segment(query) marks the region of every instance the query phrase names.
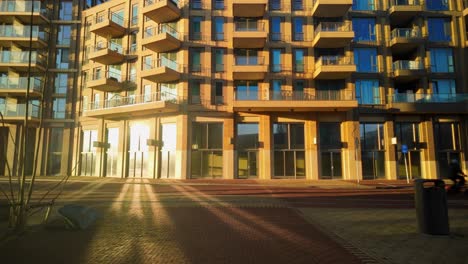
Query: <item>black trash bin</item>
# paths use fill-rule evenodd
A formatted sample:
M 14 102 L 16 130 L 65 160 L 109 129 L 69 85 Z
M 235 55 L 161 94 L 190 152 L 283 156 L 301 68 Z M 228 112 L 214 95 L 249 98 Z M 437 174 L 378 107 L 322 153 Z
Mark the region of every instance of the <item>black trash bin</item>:
M 449 235 L 449 227 L 447 203 L 447 199 L 445 189 L 445 183 L 441 180 L 419 179 L 414 180 L 415 188 L 415 204 L 418 224 L 419 232 L 434 235 Z

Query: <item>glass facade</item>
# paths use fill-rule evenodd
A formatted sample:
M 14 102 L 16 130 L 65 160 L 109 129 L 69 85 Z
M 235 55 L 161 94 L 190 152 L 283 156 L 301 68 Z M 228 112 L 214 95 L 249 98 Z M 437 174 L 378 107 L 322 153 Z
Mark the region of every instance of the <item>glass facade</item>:
M 223 174 L 223 123 L 205 123 L 193 122 L 192 125 L 191 152 L 191 178 L 221 178 Z
M 383 123 L 360 123 L 360 132 L 361 154 L 363 179 L 381 179 L 385 178 L 385 159 L 384 136 Z
M 288 123 L 273 123 L 273 129 L 274 169 L 273 178 L 305 178 L 305 171 L 306 167 L 305 160 L 305 153 L 304 148 L 305 144 L 304 129 L 304 124 Z

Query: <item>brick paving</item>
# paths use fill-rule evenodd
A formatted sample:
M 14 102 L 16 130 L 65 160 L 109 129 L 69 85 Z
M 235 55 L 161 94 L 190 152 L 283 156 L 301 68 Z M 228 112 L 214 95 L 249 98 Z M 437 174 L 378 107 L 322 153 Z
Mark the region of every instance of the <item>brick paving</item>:
M 84 204 L 95 208 L 103 215 L 94 226 L 84 231 L 73 231 L 60 228 L 34 228 L 20 237 L 8 240 L 0 245 L 1 263 L 32 263 L 37 261 L 51 263 L 362 263 L 363 256 L 357 257 L 298 214 L 281 200 L 265 194 L 267 187 L 259 186 L 249 186 L 233 188 L 218 185 L 166 184 L 156 184 L 150 181 L 115 181 L 107 179 L 101 181 L 73 182 L 68 186 L 59 203 L 72 203 Z M 249 198 L 246 193 L 261 193 Z M 228 196 L 219 195 L 227 190 Z

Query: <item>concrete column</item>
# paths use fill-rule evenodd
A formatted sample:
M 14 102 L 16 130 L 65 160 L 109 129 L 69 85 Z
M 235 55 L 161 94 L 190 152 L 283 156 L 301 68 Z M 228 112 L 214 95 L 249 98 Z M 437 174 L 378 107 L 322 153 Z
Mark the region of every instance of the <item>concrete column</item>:
M 190 175 L 189 171 L 189 157 L 188 152 L 190 149 L 188 135 L 191 135 L 189 128 L 189 118 L 187 114 L 177 116 L 177 137 L 176 156 L 176 160 L 175 177 L 178 179 L 188 179 Z
M 267 115 L 260 116 L 259 129 L 259 140 L 262 144 L 259 150 L 259 179 L 271 179 L 273 170 L 272 169 L 272 157 L 273 159 L 272 150 L 273 146 L 272 145 L 272 129 L 271 116 Z
M 362 164 L 361 159 L 361 155 L 359 145 L 359 122 L 351 120 L 349 121 L 344 121 L 342 124 L 342 140 L 345 144 L 345 149 L 344 147 L 342 152 L 343 166 L 343 170 L 344 172 L 343 179 L 353 180 L 362 179 L 362 172 L 361 168 Z
M 420 131 L 421 131 L 420 140 L 426 143 L 426 148 L 423 148 L 421 152 L 421 163 L 422 177 L 430 179 L 436 179 L 438 175 L 437 168 L 436 153 L 436 149 L 434 139 L 434 132 L 433 125 L 432 121 L 428 120 L 420 123 L 421 128 Z
M 160 170 L 161 170 L 160 166 L 161 166 L 160 162 L 161 158 L 160 159 L 161 154 L 160 149 L 161 151 L 161 145 L 159 144 L 158 145 L 153 147 L 154 149 L 154 158 L 153 160 L 154 164 L 153 168 L 154 172 L 154 178 L 159 178 L 160 176 Z M 155 130 L 154 138 L 158 143 L 162 139 L 161 130 L 161 119 L 159 118 L 155 118 L 154 120 Z
M 104 177 L 105 173 L 105 153 L 106 149 L 102 147 L 97 147 L 99 148 L 95 148 L 96 152 L 96 168 L 95 172 L 96 172 L 98 177 Z M 98 123 L 98 141 L 101 142 L 105 142 L 106 130 L 104 119 L 100 119 Z
M 64 128 L 63 130 L 62 147 L 61 164 L 60 175 L 69 175 L 70 171 L 70 169 L 71 155 L 67 155 L 66 153 L 73 153 L 73 148 L 78 148 L 79 150 L 79 145 L 71 145 L 69 144 L 73 144 L 73 129 L 71 128 Z M 44 140 L 41 142 L 47 142 L 47 138 L 45 136 L 45 132 L 43 138 Z M 47 168 L 47 164 L 44 164 L 45 168 L 44 170 L 45 172 Z M 41 156 L 42 151 L 40 151 L 38 156 Z M 42 157 L 36 157 L 40 160 L 42 160 Z M 39 139 L 40 135 L 38 135 Z M 55 139 L 51 139 L 49 140 L 53 140 Z M 40 166 L 40 164 L 37 165 Z
M 396 153 L 396 149 L 394 144 L 393 146 L 391 140 L 393 136 L 394 138 L 394 124 L 392 121 L 388 121 L 384 123 L 384 148 L 386 149 L 385 154 L 385 163 L 386 179 L 397 179 L 397 170 Z
M 234 135 L 235 128 L 234 130 L 235 123 L 233 118 L 231 119 L 224 119 L 224 126 L 223 130 L 224 134 L 223 139 L 223 178 L 228 179 L 234 179 L 234 164 L 235 160 L 234 149 L 234 140 L 235 134 Z
M 317 180 L 319 173 L 318 167 L 319 169 L 318 158 L 318 152 L 317 137 L 318 139 L 317 130 L 317 122 L 315 118 L 312 120 L 306 120 L 304 125 L 305 129 L 305 151 L 306 173 L 306 179 L 311 180 Z
M 121 174 L 122 178 L 124 178 L 128 177 L 128 153 L 129 135 L 128 137 L 129 131 L 129 122 L 127 121 L 122 121 L 120 126 L 119 129 L 119 140 L 122 144 L 119 145 L 119 167 L 121 170 Z

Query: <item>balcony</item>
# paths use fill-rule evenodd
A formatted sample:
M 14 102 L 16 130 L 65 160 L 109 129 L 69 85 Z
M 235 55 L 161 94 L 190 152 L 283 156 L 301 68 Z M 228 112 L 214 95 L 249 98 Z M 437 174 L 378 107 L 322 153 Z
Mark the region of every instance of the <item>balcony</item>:
M 413 81 L 419 79 L 425 75 L 426 74 L 426 70 L 424 67 L 423 63 L 420 61 L 402 60 L 397 61 L 393 62 L 393 71 L 392 76 L 395 80 L 408 82 L 409 81 Z
M 109 71 L 104 73 L 100 72 L 95 72 L 90 80 L 87 82 L 86 87 L 89 88 L 105 92 L 116 92 L 121 91 L 123 87 L 122 84 L 122 79 L 121 74 L 117 73 L 109 72 Z
M 389 42 L 389 46 L 390 46 L 394 54 L 400 53 L 411 50 L 424 43 L 424 38 L 422 35 L 420 28 L 396 28 L 391 31 L 391 37 Z
M 108 37 L 114 38 L 121 37 L 127 33 L 127 31 L 125 23 L 124 18 L 117 14 L 112 12 L 108 12 L 110 13 L 105 13 L 96 15 L 96 18 L 94 22 L 90 27 L 90 32 L 105 38 L 110 38 Z
M 49 23 L 50 10 L 47 9 L 45 5 L 42 4 L 42 1 L 2 1 L 0 5 L 0 23 L 13 23 L 17 19 L 23 24 L 31 24 L 31 15 L 32 17 L 32 24 L 44 24 Z
M 233 16 L 236 17 L 263 17 L 264 14 L 266 9 L 266 6 L 268 2 L 267 0 L 233 0 Z
M 316 90 L 311 92 L 297 91 L 268 91 L 262 94 L 255 92 L 237 91 L 235 94 L 235 99 L 233 103 L 233 110 L 238 111 L 295 111 L 299 112 L 304 111 L 346 111 L 357 107 L 358 104 L 352 91 L 344 90 Z
M 107 65 L 111 65 L 118 64 L 122 63 L 125 59 L 125 55 L 123 53 L 123 49 L 121 45 L 114 43 L 110 42 L 108 43 L 99 43 L 91 49 L 91 51 L 89 55 L 89 59 L 102 64 Z
M 387 108 L 400 112 L 434 113 L 466 113 L 468 110 L 468 94 L 424 94 L 404 93 L 402 94 L 396 94 L 389 96 Z
M 351 0 L 314 0 L 312 6 L 312 16 L 321 17 L 342 17 L 346 15 L 352 5 L 353 1 Z
M 179 65 L 174 61 L 172 61 L 163 57 L 151 63 L 143 63 L 143 69 L 141 72 L 141 78 L 149 80 L 157 83 L 166 82 L 179 81 L 181 73 L 180 72 Z
M 351 22 L 321 22 L 315 30 L 315 35 L 313 43 L 313 47 L 320 48 L 336 48 L 343 47 L 349 45 L 354 38 L 354 32 L 352 31 Z
M 33 77 L 29 78 L 29 85 L 27 77 L 0 77 L 0 96 L 25 96 L 28 90 L 28 84 L 29 86 L 29 95 L 36 97 L 42 95 L 42 80 L 38 77 Z
M 36 51 L 30 51 L 32 52 L 24 51 L 2 51 L 0 54 L 0 71 L 7 71 L 11 69 L 17 72 L 27 72 L 29 67 L 29 60 L 30 62 L 32 72 L 44 71 L 44 66 L 46 62 L 44 56 Z
M 267 37 L 267 33 L 264 28 L 264 23 L 259 21 L 239 21 L 234 23 L 233 42 L 233 48 L 263 48 L 265 45 Z
M 179 49 L 181 45 L 181 41 L 179 39 L 179 33 L 174 29 L 168 25 L 163 24 L 158 27 L 148 29 L 143 32 L 144 37 L 142 41 L 142 45 L 147 48 L 155 52 L 167 52 Z
M 181 16 L 181 11 L 178 6 L 178 1 L 174 0 L 144 0 L 144 6 L 142 10 L 143 15 L 149 18 L 157 23 L 164 23 L 173 21 L 179 19 Z
M 339 56 L 323 56 L 318 58 L 315 64 L 315 70 L 312 78 L 321 79 L 344 79 L 348 77 L 353 73 L 356 72 L 356 66 L 353 62 L 351 57 Z
M 84 116 L 89 117 L 95 117 L 113 119 L 126 119 L 134 117 L 139 117 L 149 115 L 153 115 L 156 113 L 174 113 L 179 111 L 179 99 L 176 95 L 166 92 L 159 92 L 157 93 L 124 97 L 119 97 L 99 102 L 90 103 L 89 105 L 85 106 L 84 112 Z
M 420 0 L 392 0 L 390 6 L 388 10 L 392 24 L 402 24 L 406 23 L 414 17 L 419 14 L 423 11 L 423 6 Z
M 9 122 L 22 122 L 25 120 L 26 108 L 26 103 L 16 103 L 16 99 L 15 102 L 8 102 L 8 98 L 6 104 L 0 104 L 0 112 L 3 116 L 4 122 L 8 123 Z M 28 111 L 28 120 L 34 121 L 38 122 L 40 117 L 41 109 L 39 105 L 29 104 Z
M 12 42 L 13 43 L 18 46 L 25 48 L 30 48 L 30 44 L 32 48 L 43 48 L 47 46 L 49 37 L 48 33 L 40 30 L 39 26 L 33 26 L 31 31 L 31 26 L 24 26 L 0 25 L 0 45 L 4 47 L 11 47 Z
M 256 56 L 251 57 L 247 56 L 234 56 L 235 63 L 232 69 L 233 80 L 263 80 L 267 72 L 267 67 L 264 63 L 264 58 Z

